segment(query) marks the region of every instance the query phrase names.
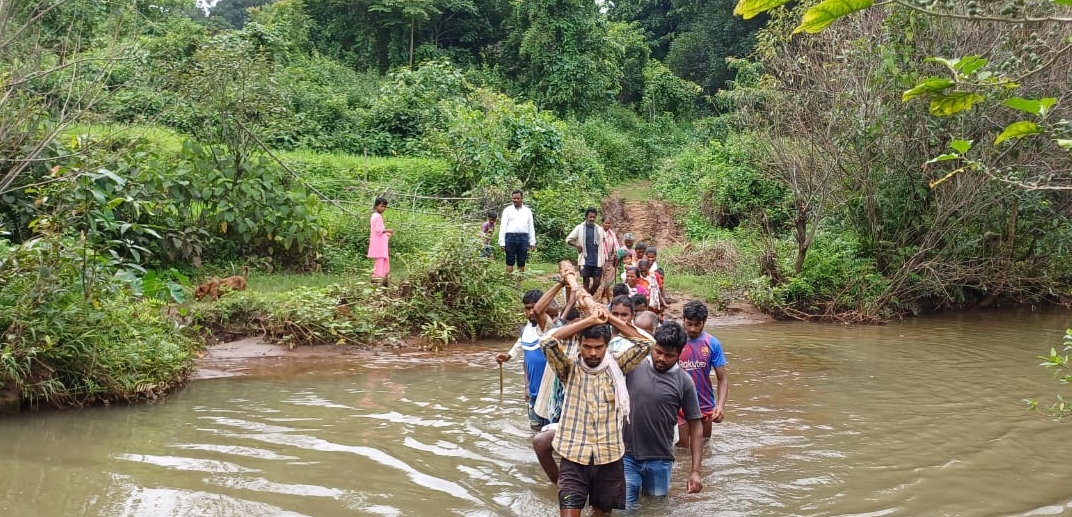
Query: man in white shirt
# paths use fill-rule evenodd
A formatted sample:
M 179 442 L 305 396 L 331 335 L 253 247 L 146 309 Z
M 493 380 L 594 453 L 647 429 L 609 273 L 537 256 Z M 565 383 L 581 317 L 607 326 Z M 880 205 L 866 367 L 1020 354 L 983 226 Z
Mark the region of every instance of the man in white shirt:
M 506 207 L 503 211 L 500 219 L 499 238 L 499 244 L 505 253 L 506 259 L 506 270 L 508 274 L 513 272 L 515 261 L 520 272 L 524 272 L 528 254 L 535 249 L 536 241 L 535 230 L 532 213 L 528 207 L 522 204 L 522 190 L 514 190 L 511 195 L 512 205 Z

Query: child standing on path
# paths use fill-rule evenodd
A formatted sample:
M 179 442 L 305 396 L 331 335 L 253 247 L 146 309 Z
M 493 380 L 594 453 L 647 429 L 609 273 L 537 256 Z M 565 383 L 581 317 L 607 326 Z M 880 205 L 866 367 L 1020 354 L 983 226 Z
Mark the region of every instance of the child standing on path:
M 663 306 L 661 302 L 663 299 L 658 281 L 650 267 L 650 262 L 646 259 L 641 259 L 638 263 L 637 272 L 638 280 L 638 284 L 643 284 L 646 288 L 648 292 L 648 309 L 654 312 L 660 316 L 660 321 L 662 320 Z
M 492 257 L 494 249 L 491 244 L 492 234 L 493 234 L 497 219 L 497 213 L 493 210 L 487 210 L 487 221 L 481 225 L 482 248 L 480 253 L 482 257 L 488 258 Z
M 596 304 L 588 317 L 560 328 L 540 342 L 549 365 L 566 387 L 561 420 L 552 445 L 562 458 L 558 478 L 560 516 L 579 517 L 584 507 L 590 503 L 596 516 L 609 515 L 614 508 L 625 508 L 624 445 L 622 437 L 622 426 L 629 413 L 629 398 L 624 375 L 640 364 L 651 350 L 652 340 L 643 337 L 632 326 L 609 314 L 605 306 Z M 635 345 L 617 354 L 607 354 L 612 325 Z M 571 357 L 567 353 L 561 341 L 580 333 L 580 355 Z
M 382 214 L 386 210 L 388 203 L 384 197 L 377 197 L 374 202 L 374 210 L 370 219 L 370 233 L 367 257 L 374 259 L 374 265 L 372 275 L 372 283 L 386 286 L 390 269 L 388 241 L 393 234 L 393 230 L 385 228 Z
M 620 267 L 618 273 L 624 279 L 624 269 L 628 267 L 635 267 L 637 259 L 637 255 L 634 246 L 635 239 L 633 233 L 627 231 L 623 236 L 622 245 L 619 251 L 619 263 Z

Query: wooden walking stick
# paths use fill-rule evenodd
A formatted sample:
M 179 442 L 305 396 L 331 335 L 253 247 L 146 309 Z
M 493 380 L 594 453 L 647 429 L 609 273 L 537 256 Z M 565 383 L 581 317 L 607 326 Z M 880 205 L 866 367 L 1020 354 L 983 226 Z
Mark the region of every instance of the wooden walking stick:
M 500 392 L 500 399 L 503 395 L 504 391 L 504 383 L 503 364 L 499 362 L 499 370 Z

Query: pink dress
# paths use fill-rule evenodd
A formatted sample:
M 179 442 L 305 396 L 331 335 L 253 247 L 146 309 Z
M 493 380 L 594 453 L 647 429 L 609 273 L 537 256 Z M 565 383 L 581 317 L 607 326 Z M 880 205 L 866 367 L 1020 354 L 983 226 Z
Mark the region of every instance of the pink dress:
M 385 233 L 385 227 L 381 213 L 377 212 L 373 212 L 370 221 L 370 229 L 369 244 L 367 256 L 374 259 L 374 267 L 372 276 L 378 278 L 386 278 L 390 270 L 388 246 L 389 235 Z

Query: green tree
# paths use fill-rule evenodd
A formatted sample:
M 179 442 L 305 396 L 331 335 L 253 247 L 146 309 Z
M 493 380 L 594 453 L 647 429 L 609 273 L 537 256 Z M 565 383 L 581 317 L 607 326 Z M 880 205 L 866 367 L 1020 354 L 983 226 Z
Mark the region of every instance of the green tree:
M 726 83 L 735 76 L 726 63 L 726 58 L 745 58 L 752 52 L 756 31 L 763 26 L 763 19 L 744 20 L 734 17 L 728 2 L 711 0 L 622 0 L 614 3 L 609 12 L 612 19 L 636 23 L 650 41 L 653 57 L 665 63 L 676 75 L 700 85 L 709 96 L 726 87 Z
M 377 3 L 372 0 L 325 0 L 308 3 L 306 7 L 307 12 L 314 22 L 311 31 L 311 36 L 319 51 L 340 61 L 360 71 L 375 71 L 383 74 L 394 65 L 403 61 L 392 61 L 392 54 L 404 54 L 405 43 L 396 18 L 392 14 L 370 10 Z
M 415 70 L 399 69 L 389 73 L 380 93 L 373 101 L 362 121 L 362 129 L 367 135 L 366 142 L 369 152 L 382 155 L 403 153 L 418 154 L 426 151 L 425 137 L 433 131 L 446 127 L 446 113 L 448 104 L 462 100 L 471 87 L 463 80 L 461 72 L 444 60 L 426 62 Z
M 36 181 L 64 181 L 56 177 L 47 180 L 48 158 L 57 152 L 55 138 L 71 124 L 91 113 L 95 106 L 122 88 L 123 84 L 109 84 L 111 72 L 134 57 L 134 41 L 120 37 L 138 29 L 128 24 L 129 19 L 141 17 L 140 4 L 110 4 L 85 0 L 63 0 L 54 2 L 24 0 L 0 3 L 0 195 Z
M 225 0 L 205 1 L 203 0 L 198 2 L 202 7 L 201 13 L 207 13 L 207 17 L 225 20 L 230 26 L 241 29 L 245 24 L 249 16 L 249 9 L 265 5 L 270 3 L 274 0 Z
M 194 70 L 186 79 L 186 87 L 198 116 L 189 128 L 200 141 L 220 146 L 227 157 L 220 157 L 221 163 L 227 162 L 239 180 L 250 158 L 259 148 L 258 138 L 276 117 L 285 117 L 284 91 L 271 78 L 275 77 L 277 68 L 275 59 L 281 43 L 259 24 L 248 24 L 241 31 L 227 32 L 215 36 L 195 54 Z
M 618 0 L 611 4 L 608 14 L 612 20 L 630 23 L 635 23 L 646 36 L 651 47 L 652 57 L 661 60 L 665 59 L 669 52 L 671 44 L 681 24 L 680 18 L 672 0 Z
M 418 22 L 427 22 L 432 15 L 438 13 L 439 9 L 434 4 L 434 0 L 381 0 L 368 8 L 372 12 L 386 13 L 401 16 L 401 23 L 409 25 L 409 56 L 408 65 L 412 70 L 416 33 Z
M 663 64 L 656 60 L 649 60 L 643 70 L 644 85 L 642 101 L 640 107 L 642 112 L 648 117 L 649 121 L 654 121 L 657 116 L 666 113 L 670 113 L 678 116 L 691 115 L 700 97 L 702 90 L 700 86 L 676 76 Z
M 532 103 L 517 104 L 507 96 L 487 90 L 477 89 L 469 100 L 448 103 L 444 114 L 448 121 L 434 137 L 439 153 L 451 161 L 456 185 L 451 189 L 458 194 L 468 193 L 475 188 L 496 185 L 515 185 L 520 188 L 529 189 L 544 186 L 564 174 L 568 168 L 564 154 L 564 127 L 551 112 L 538 110 Z
M 607 44 L 608 27 L 595 2 L 571 0 L 529 0 L 515 4 L 515 10 L 511 19 L 502 66 L 514 79 L 525 95 L 542 108 L 551 109 L 561 116 L 572 114 L 583 116 L 609 104 L 619 91 L 622 72 L 617 63 L 622 51 Z
M 383 74 L 393 67 L 408 63 L 412 66 L 423 57 L 468 55 L 471 61 L 500 41 L 503 32 L 502 23 L 510 9 L 508 0 L 323 0 L 307 3 L 306 10 L 313 21 L 311 36 L 320 52 L 360 71 L 376 71 Z M 432 50 L 427 52 L 421 50 L 427 46 Z
M 500 45 L 505 33 L 504 28 L 505 22 L 512 9 L 510 0 L 442 0 L 437 4 L 438 12 L 433 14 L 426 27 L 426 38 L 433 48 L 450 56 L 457 62 L 467 62 L 483 59 L 482 55 L 490 52 L 493 47 Z
M 621 77 L 618 101 L 626 105 L 631 105 L 639 101 L 643 94 L 645 86 L 645 78 L 644 71 L 649 61 L 651 53 L 644 35 L 636 23 L 627 23 L 615 22 L 609 24 L 607 43 L 622 57 L 618 60 L 621 71 Z
M 685 21 L 676 32 L 665 60 L 667 66 L 679 76 L 702 86 L 708 95 L 726 87 L 728 81 L 732 80 L 735 74 L 727 65 L 727 58 L 743 58 L 750 55 L 755 44 L 755 34 L 764 25 L 765 19 L 743 20 L 734 16 L 727 1 L 700 0 L 692 2 L 682 2 L 678 7 L 678 16 Z
M 189 365 L 191 345 L 151 304 L 136 306 L 116 273 L 138 269 L 126 259 L 139 247 L 128 245 L 137 229 L 117 215 L 116 207 L 126 204 L 130 184 L 92 158 L 77 138 L 69 144 L 57 138 L 74 124 L 93 116 L 102 102 L 127 88 L 125 81 L 112 74 L 137 57 L 136 38 L 144 28 L 162 22 L 176 3 L 165 0 L 154 6 L 144 2 L 95 2 L 84 0 L 0 2 L 0 327 L 4 334 L 4 349 L 0 357 L 0 399 L 37 404 L 42 402 L 80 404 L 103 400 L 128 400 L 160 391 L 179 381 Z M 114 239 L 113 235 L 129 232 L 126 238 Z
M 1066 195 L 1010 189 L 984 175 L 955 175 L 955 182 L 941 166 L 958 162 L 970 146 L 967 140 L 982 141 L 1016 119 L 1011 112 L 978 117 L 968 112 L 936 118 L 927 103 L 904 102 L 905 96 L 930 71 L 927 56 L 996 42 L 995 55 L 1010 55 L 1018 28 L 1008 33 L 972 30 L 971 21 L 928 18 L 902 8 L 850 17 L 811 38 L 787 36 L 799 13 L 775 12 L 772 23 L 760 36 L 757 52 L 765 73 L 757 83 L 770 95 L 740 95 L 736 100 L 757 99 L 762 103 L 744 110 L 752 115 L 743 125 L 761 133 L 756 158 L 766 174 L 792 187 L 796 212 L 793 219 L 801 278 L 815 278 L 811 265 L 829 263 L 808 250 L 831 249 L 821 230 L 832 225 L 852 233 L 852 253 L 873 261 L 869 272 L 843 276 L 846 284 L 836 300 L 811 300 L 796 308 L 806 312 L 854 311 L 868 319 L 947 305 L 987 305 L 1002 300 L 1038 300 L 1070 282 L 1059 253 L 1070 230 Z M 1020 174 L 1056 173 L 1068 154 L 1044 141 L 1019 143 L 1019 152 L 1001 148 L 988 158 Z M 1019 88 L 1044 94 L 1063 88 L 1061 81 L 1042 72 L 1026 78 Z M 951 144 L 953 156 L 927 163 L 929 158 L 944 151 Z M 951 134 L 968 135 L 964 141 L 947 142 Z M 1067 66 L 1053 70 L 1067 78 Z
M 1072 0 L 1016 0 L 980 4 L 976 1 L 923 3 L 899 0 L 877 5 L 871 0 L 826 0 L 805 6 L 792 33 L 820 33 L 839 20 L 850 20 L 876 12 L 907 12 L 906 40 L 913 41 L 917 27 L 942 24 L 953 29 L 959 44 L 942 45 L 897 72 L 908 82 L 901 98 L 905 102 L 927 100 L 929 113 L 935 117 L 968 117 L 987 129 L 980 134 L 947 134 L 948 149 L 927 162 L 931 169 L 944 169 L 948 173 L 930 182 L 932 187 L 958 174 L 977 171 L 988 178 L 1030 190 L 1041 188 L 1069 189 L 1072 179 L 1068 172 L 1068 153 L 1053 153 L 1054 148 L 1072 152 L 1072 124 L 1067 115 L 1072 110 L 1058 102 L 1067 89 L 1072 58 Z M 786 0 L 739 0 L 734 12 L 747 18 L 781 7 Z M 1024 168 L 1021 157 L 1026 153 L 1040 152 L 1051 158 Z M 1023 140 L 1050 139 L 1049 145 L 1040 148 Z M 977 106 L 984 109 L 985 116 L 974 116 Z

